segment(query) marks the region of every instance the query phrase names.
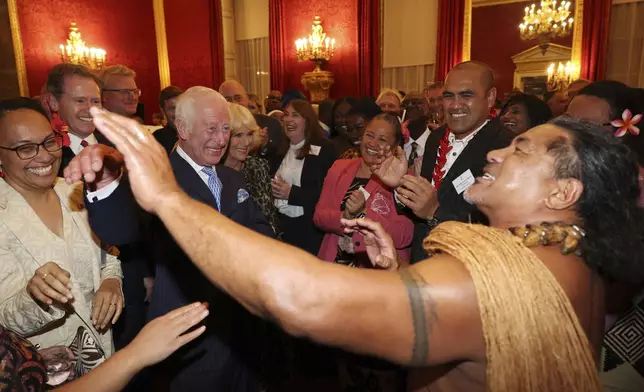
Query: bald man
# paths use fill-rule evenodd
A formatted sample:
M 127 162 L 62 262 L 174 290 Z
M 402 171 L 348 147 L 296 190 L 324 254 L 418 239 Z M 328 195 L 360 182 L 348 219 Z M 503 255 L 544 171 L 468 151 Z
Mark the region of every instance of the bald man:
M 263 114 L 255 114 L 255 119 L 260 128 L 267 130 L 263 140 L 259 155 L 267 159 L 277 152 L 278 148 L 282 143 L 285 136 L 282 130 L 280 122 L 275 119 Z M 225 97 L 228 102 L 236 103 L 240 105 L 248 108 L 249 103 L 248 95 L 245 88 L 236 80 L 232 79 L 224 82 L 220 85 L 219 92 Z
M 463 197 L 464 191 L 482 174 L 488 152 L 508 145 L 512 139 L 512 134 L 503 127 L 499 120 L 490 118 L 490 113 L 495 104 L 497 94 L 493 73 L 487 65 L 477 62 L 465 62 L 455 66 L 449 73 L 444 87 L 443 102 L 446 124 L 432 132 L 427 138 L 423 146 L 418 146 L 416 152 L 422 161 L 420 177 L 405 176 L 401 185 L 396 192 L 399 207 L 406 211 L 415 220 L 415 225 L 411 261 L 413 263 L 426 259 L 427 255 L 422 246 L 422 241 L 436 225 L 445 221 L 452 221 L 487 223 L 486 219 L 475 206 L 467 202 Z

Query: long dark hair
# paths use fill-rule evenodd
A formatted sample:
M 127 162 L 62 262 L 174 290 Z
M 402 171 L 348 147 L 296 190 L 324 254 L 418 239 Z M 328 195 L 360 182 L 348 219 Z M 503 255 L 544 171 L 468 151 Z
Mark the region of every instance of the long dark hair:
M 305 143 L 302 148 L 298 151 L 297 159 L 304 159 L 309 153 L 311 145 L 320 145 L 324 138 L 321 127 L 318 120 L 317 114 L 311 104 L 305 100 L 296 99 L 289 102 L 289 105 L 305 119 L 305 128 L 304 132 L 305 136 Z M 284 140 L 278 151 L 279 155 L 285 155 L 289 148 L 289 138 L 283 138 Z
M 571 142 L 554 147 L 551 151 L 555 158 L 555 178 L 575 178 L 583 183 L 584 188 L 576 207 L 581 225 L 586 232 L 586 238 L 581 243 L 582 256 L 587 265 L 610 280 L 620 282 L 640 284 L 644 279 L 644 210 L 637 206 L 639 193 L 637 157 L 627 146 L 601 126 L 565 116 L 552 120 L 550 123 L 561 128 L 570 136 Z
M 331 111 L 331 124 L 328 124 L 330 128 L 330 138 L 333 138 L 339 134 L 335 130 L 335 114 L 339 106 L 344 103 L 349 103 L 352 107 L 357 104 L 357 99 L 352 97 L 342 97 L 334 102 Z

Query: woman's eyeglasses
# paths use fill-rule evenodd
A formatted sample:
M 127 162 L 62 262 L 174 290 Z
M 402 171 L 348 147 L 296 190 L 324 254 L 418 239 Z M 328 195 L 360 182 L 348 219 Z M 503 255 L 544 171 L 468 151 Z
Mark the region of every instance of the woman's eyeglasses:
M 19 158 L 25 160 L 33 158 L 38 155 L 41 145 L 47 152 L 56 152 L 62 149 L 63 145 L 63 137 L 59 135 L 54 135 L 47 138 L 41 143 L 28 143 L 15 147 L 11 148 L 5 147 L 0 146 L 0 149 L 8 150 L 13 151 L 17 154 Z

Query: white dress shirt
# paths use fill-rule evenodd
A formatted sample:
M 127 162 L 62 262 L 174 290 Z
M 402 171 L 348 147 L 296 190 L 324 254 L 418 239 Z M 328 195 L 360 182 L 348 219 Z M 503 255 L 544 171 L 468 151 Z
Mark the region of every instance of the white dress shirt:
M 301 179 L 302 171 L 305 159 L 297 159 L 298 152 L 305 144 L 306 140 L 304 140 L 295 145 L 290 145 L 289 149 L 280 166 L 275 177 L 279 177 L 290 185 L 301 186 Z M 297 206 L 289 205 L 287 200 L 279 199 L 275 199 L 275 205 L 280 213 L 292 218 L 300 217 L 304 215 L 304 210 L 302 206 Z
M 202 170 L 205 166 L 198 165 L 181 147 L 177 145 L 176 150 L 179 156 L 183 159 L 192 167 L 202 180 L 207 187 L 209 180 L 209 175 L 203 172 Z M 212 165 L 212 170 L 216 175 L 216 167 Z M 223 183 L 222 188 L 223 190 Z
M 408 141 L 404 146 L 404 151 L 407 159 L 409 159 L 410 155 L 412 151 L 412 143 L 417 143 L 416 152 L 418 157 L 422 157 L 424 155 L 424 151 L 427 140 L 432 131 L 427 127 L 426 130 L 419 138 L 415 140 L 410 137 Z
M 68 134 L 70 141 L 70 148 L 74 154 L 74 155 L 78 155 L 84 147 L 80 144 L 83 140 L 87 141 L 88 145 L 99 144 L 93 132 L 92 134 L 83 139 L 77 136 L 70 132 Z
M 453 133 L 450 133 L 449 138 L 449 145 L 452 147 L 449 153 L 448 153 L 446 162 L 444 166 L 445 177 L 449 171 L 456 161 L 472 139 L 476 136 L 481 129 L 486 126 L 489 121 L 490 120 L 486 120 L 483 124 L 472 133 L 465 138 L 461 139 L 457 139 Z M 437 151 L 437 159 L 439 153 Z M 433 179 L 432 182 L 433 185 Z

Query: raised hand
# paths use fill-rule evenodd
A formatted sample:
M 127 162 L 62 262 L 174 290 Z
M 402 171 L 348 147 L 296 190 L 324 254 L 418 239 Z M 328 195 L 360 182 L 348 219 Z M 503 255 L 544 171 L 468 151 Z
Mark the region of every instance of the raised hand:
M 166 152 L 150 133 L 147 129 L 134 120 L 94 107 L 90 109 L 95 125 L 116 147 L 123 155 L 133 193 L 138 203 L 147 211 L 157 213 L 162 209 L 166 201 L 182 193 L 177 183 Z
M 195 339 L 205 331 L 206 327 L 202 326 L 188 333 L 187 331 L 207 317 L 209 313 L 206 304 L 198 303 L 194 303 L 189 305 L 184 306 L 155 319 L 148 323 L 128 346 L 122 350 L 130 354 L 137 363 L 142 367 L 153 365 L 165 359 L 181 347 L 186 344 Z
M 372 173 L 379 178 L 383 183 L 391 188 L 395 188 L 399 186 L 403 177 L 408 171 L 408 162 L 402 148 L 398 147 L 392 152 L 389 146 L 387 146 L 379 151 L 377 163 L 371 166 Z
M 353 219 L 363 212 L 366 206 L 366 200 L 364 195 L 362 191 L 356 188 L 352 193 L 346 202 L 344 211 L 343 216 L 346 219 Z
M 71 184 L 75 182 L 82 181 L 92 185 L 97 189 L 101 189 L 108 185 L 119 177 L 124 166 L 123 156 L 114 148 L 101 144 L 94 144 L 86 147 L 76 156 L 70 162 L 64 170 L 64 175 L 66 183 Z
M 70 273 L 62 268 L 54 262 L 48 262 L 36 270 L 33 276 L 27 284 L 26 290 L 33 298 L 46 306 L 53 305 L 55 301 L 64 305 L 74 298 L 71 291 L 72 286 L 70 278 Z
M 437 191 L 428 180 L 423 177 L 411 175 L 405 175 L 402 180 L 400 185 L 397 189 L 398 196 L 398 200 L 407 207 L 411 209 L 414 214 L 418 217 L 426 220 L 432 218 L 439 207 Z
M 390 270 L 397 270 L 400 265 L 392 238 L 386 232 L 380 223 L 366 219 L 352 219 L 354 220 L 341 219 L 341 223 L 344 228 L 344 233 L 349 234 L 357 232 L 362 234 L 366 252 L 372 264 L 378 268 Z

